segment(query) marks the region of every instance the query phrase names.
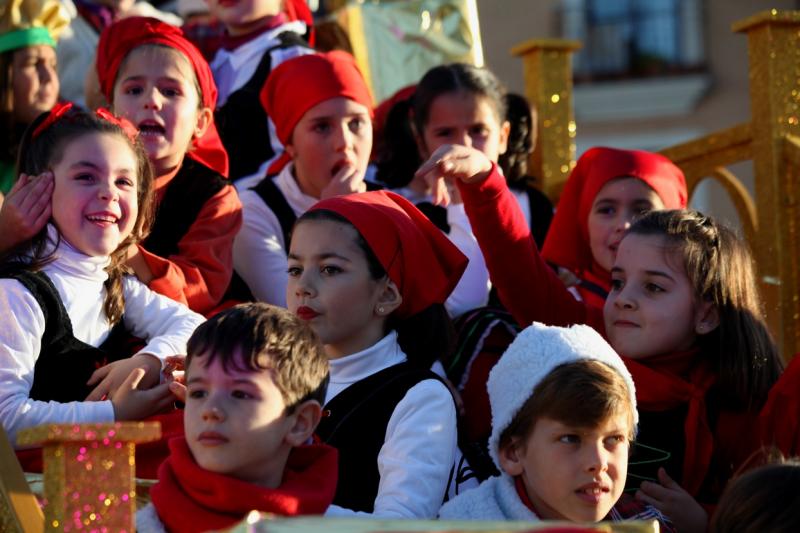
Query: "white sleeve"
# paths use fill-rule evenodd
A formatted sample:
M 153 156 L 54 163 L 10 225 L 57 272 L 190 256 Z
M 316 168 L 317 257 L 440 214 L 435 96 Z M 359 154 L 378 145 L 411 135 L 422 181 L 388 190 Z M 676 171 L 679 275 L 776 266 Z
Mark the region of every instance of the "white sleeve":
M 185 354 L 187 341 L 196 328 L 205 321 L 204 317 L 192 311 L 184 305 L 153 291 L 133 276 L 127 276 L 124 280 L 125 309 L 123 319 L 126 327 L 130 333 L 145 340 L 147 345 L 138 353 L 150 353 L 163 361 L 169 355 Z
M 487 305 L 490 287 L 489 273 L 477 240 L 474 235 L 462 204 L 453 204 L 447 207 L 447 218 L 450 228 L 449 239 L 469 260 L 467 267 L 459 282 L 444 304 L 451 317 L 456 317 L 467 311 Z
M 403 399 L 398 403 L 387 425 L 385 441 L 378 455 L 378 465 L 380 480 L 373 513 L 358 512 L 336 506 L 330 506 L 325 516 L 371 516 L 385 518 L 402 518 L 431 519 L 435 517 L 442 504 L 457 448 L 456 412 L 452 396 L 445 386 L 437 380 L 431 379 L 422 381 L 410 389 Z
M 19 281 L 11 279 L 0 279 L 0 361 L 0 420 L 12 443 L 16 443 L 16 435 L 19 430 L 46 423 L 69 423 L 114 422 L 114 407 L 110 401 L 61 403 L 53 401 L 37 401 L 30 398 L 34 375 L 34 368 L 41 350 L 41 340 L 45 330 L 45 318 L 41 308 L 35 298 Z
M 240 194 L 243 212 L 243 224 L 234 241 L 233 250 L 234 269 L 246 283 L 257 300 L 286 308 L 286 288 L 288 281 L 287 243 L 284 243 L 283 233 L 277 217 L 255 191 L 247 190 Z

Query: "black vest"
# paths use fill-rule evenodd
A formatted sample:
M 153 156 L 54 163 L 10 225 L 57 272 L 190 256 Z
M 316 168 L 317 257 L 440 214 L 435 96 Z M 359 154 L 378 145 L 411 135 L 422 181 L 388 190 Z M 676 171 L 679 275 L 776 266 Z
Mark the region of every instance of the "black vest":
M 229 175 L 232 181 L 255 173 L 262 163 L 274 157 L 275 153 L 272 148 L 267 115 L 261 104 L 259 95 L 272 68 L 271 55 L 274 50 L 296 46 L 308 48 L 308 43 L 295 32 L 287 31 L 277 36 L 279 43 L 265 51 L 252 77 L 239 89 L 230 94 L 224 105 L 215 111 L 215 120 L 220 137 L 229 157 Z
M 411 388 L 423 380 L 434 379 L 441 381 L 439 377 L 429 370 L 417 368 L 408 363 L 400 363 L 376 373 L 348 387 L 324 406 L 326 414 L 317 428 L 317 435 L 326 443 L 337 448 L 339 456 L 339 478 L 333 504 L 356 511 L 373 512 L 380 480 L 377 459 L 385 440 L 385 430 L 397 405 Z
M 16 279 L 28 289 L 40 305 L 45 318 L 45 330 L 41 340 L 41 349 L 34 367 L 34 377 L 30 395 L 33 400 L 62 402 L 83 401 L 94 387 L 85 384 L 95 370 L 111 362 L 129 356 L 130 352 L 124 348 L 127 335 L 121 321 L 114 326 L 106 340 L 97 348 L 75 338 L 73 334 L 71 322 L 58 291 L 44 272 L 17 271 L 12 273 L 4 273 L 3 277 Z
M 178 253 L 178 244 L 195 221 L 206 202 L 226 186 L 231 186 L 222 176 L 204 165 L 186 156 L 180 169 L 168 185 L 165 193 L 157 208 L 155 220 L 150 233 L 143 243 L 144 248 L 154 254 L 165 258 Z

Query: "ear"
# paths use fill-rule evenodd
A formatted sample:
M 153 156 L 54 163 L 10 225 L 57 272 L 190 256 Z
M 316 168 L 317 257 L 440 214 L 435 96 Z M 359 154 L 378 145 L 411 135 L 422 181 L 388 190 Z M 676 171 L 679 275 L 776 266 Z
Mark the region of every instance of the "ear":
M 705 301 L 701 301 L 699 304 L 695 314 L 695 332 L 700 335 L 708 334 L 719 326 L 720 321 L 718 308 L 711 302 Z
M 514 438 L 512 442 L 503 447 L 500 448 L 498 454 L 502 470 L 512 477 L 520 475 L 523 473 L 524 469 L 522 458 L 523 450 L 520 448 L 518 439 Z
M 208 107 L 203 107 L 198 111 L 197 118 L 196 126 L 195 126 L 193 138 L 199 138 L 203 136 L 206 132 L 210 126 L 213 120 L 213 111 Z
M 508 140 L 510 132 L 510 121 L 504 121 L 500 128 L 499 136 L 498 151 L 500 155 L 504 154 L 507 150 L 508 146 Z
M 293 423 L 286 436 L 285 439 L 292 447 L 299 446 L 307 442 L 315 430 L 321 419 L 322 409 L 321 405 L 315 400 L 308 400 L 296 406 L 294 412 L 290 415 L 293 419 Z
M 284 151 L 293 159 L 295 159 L 297 153 L 296 150 L 291 142 L 290 142 L 285 145 L 284 146 Z
M 403 299 L 397 286 L 392 280 L 387 277 L 383 284 L 375 304 L 374 313 L 379 316 L 387 317 L 399 307 L 402 303 Z

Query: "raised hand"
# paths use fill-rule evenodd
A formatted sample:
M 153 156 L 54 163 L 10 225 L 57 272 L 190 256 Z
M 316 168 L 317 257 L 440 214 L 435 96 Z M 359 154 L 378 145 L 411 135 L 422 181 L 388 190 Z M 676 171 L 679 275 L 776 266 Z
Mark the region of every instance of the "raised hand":
M 0 207 L 0 226 L 3 230 L 0 234 L 0 252 L 4 252 L 9 250 L 33 237 L 45 226 L 51 215 L 51 199 L 54 186 L 54 175 L 49 171 L 36 176 L 21 174 L 16 182 L 5 198 Z
M 448 191 L 446 181 L 459 180 L 465 183 L 472 183 L 486 180 L 492 168 L 492 162 L 481 152 L 475 149 L 461 145 L 448 145 L 438 147 L 428 160 L 424 162 L 416 172 L 415 176 L 423 178 L 431 191 L 436 205 L 448 205 L 451 201 L 450 195 Z

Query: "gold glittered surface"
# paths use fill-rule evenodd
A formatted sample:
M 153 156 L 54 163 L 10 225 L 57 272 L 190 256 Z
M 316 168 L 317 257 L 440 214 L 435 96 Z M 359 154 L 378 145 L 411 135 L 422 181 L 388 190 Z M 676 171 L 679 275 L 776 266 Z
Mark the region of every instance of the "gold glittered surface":
M 50 442 L 83 441 L 91 441 L 99 439 L 111 439 L 124 441 L 145 442 L 159 439 L 161 435 L 160 424 L 153 422 L 117 422 L 115 423 L 76 424 L 46 424 L 20 431 L 17 436 L 17 441 L 19 446 L 40 445 Z
M 526 96 L 535 107 L 540 118 L 537 127 L 537 143 L 530 159 L 531 173 L 541 180 L 543 192 L 555 201 L 558 197 L 575 163 L 575 137 L 577 128 L 575 124 L 572 91 L 572 53 L 581 47 L 578 42 L 559 39 L 536 39 L 521 44 L 512 49 L 512 54 L 521 56 L 523 61 L 523 72 Z

